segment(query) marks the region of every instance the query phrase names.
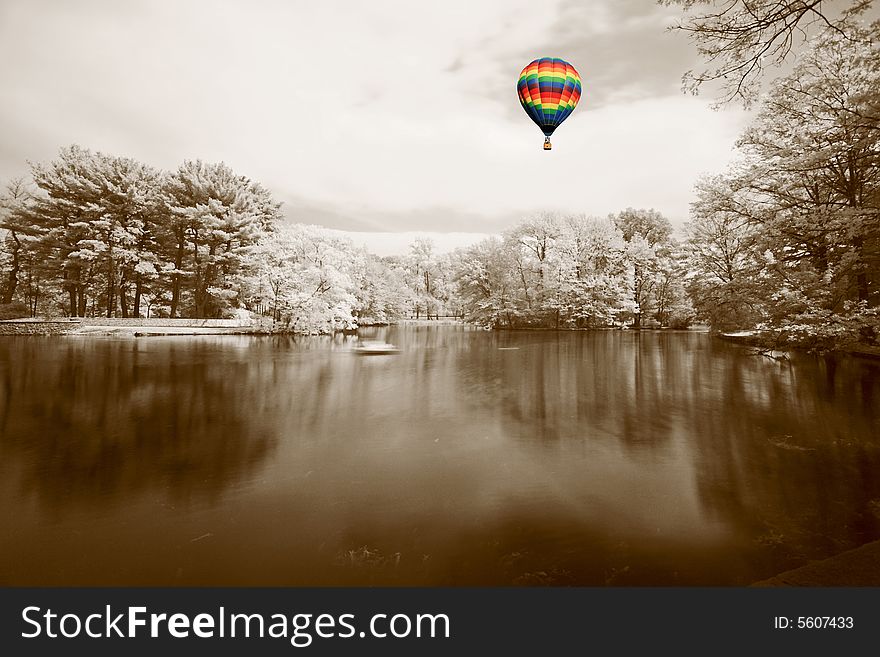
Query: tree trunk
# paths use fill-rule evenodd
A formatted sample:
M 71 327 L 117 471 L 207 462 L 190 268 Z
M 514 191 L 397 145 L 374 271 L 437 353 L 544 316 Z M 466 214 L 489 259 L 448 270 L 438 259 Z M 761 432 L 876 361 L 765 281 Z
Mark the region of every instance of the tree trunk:
M 119 301 L 121 310 L 122 318 L 129 318 L 129 312 L 128 303 L 126 295 L 127 287 L 127 282 L 123 276 L 123 278 L 119 287 Z
M 869 291 L 868 278 L 866 272 L 862 272 L 857 275 L 856 283 L 857 282 L 858 297 L 860 302 L 867 302 L 869 299 Z
M 194 317 L 199 318 L 204 318 L 206 315 L 206 294 L 201 277 L 198 277 L 195 291 L 194 308 Z
M 35 317 L 38 301 L 38 291 L 33 281 L 33 274 L 30 268 L 27 272 L 27 286 L 25 295 L 30 312 L 30 317 Z
M 12 258 L 10 269 L 7 278 L 7 283 L 3 294 L 2 303 L 9 304 L 12 302 L 18 283 L 18 274 L 20 270 L 20 254 L 21 244 L 15 232 L 10 230 L 10 234 L 14 244 L 11 254 Z
M 140 312 L 142 289 L 142 281 L 140 275 L 138 275 L 136 280 L 135 291 L 133 306 L 133 316 L 138 319 L 141 315 Z
M 216 267 L 213 263 L 216 255 L 216 245 L 211 244 L 208 251 L 208 258 L 204 268 L 197 277 L 198 283 L 197 289 L 196 314 L 197 318 L 205 318 L 209 317 L 209 295 L 207 291 L 213 284 L 216 273 Z M 215 305 L 210 314 L 212 317 L 217 314 Z
M 113 311 L 115 306 L 114 283 L 114 276 L 112 270 L 108 267 L 107 278 L 106 301 L 106 317 L 110 319 L 113 315 Z
M 858 268 L 862 270 L 856 276 L 856 283 L 858 298 L 859 302 L 867 302 L 869 299 L 869 291 L 868 278 L 867 274 L 864 270 L 865 265 L 864 240 L 863 236 L 857 236 L 853 242 L 859 256 L 859 263 Z
M 109 318 L 113 316 L 116 304 L 116 297 L 115 293 L 116 285 L 116 279 L 115 264 L 113 250 L 113 242 L 109 231 L 105 237 L 105 242 L 108 248 L 107 255 L 107 283 L 106 316 Z
M 205 298 L 207 286 L 206 280 L 207 272 L 202 268 L 199 256 L 199 248 L 198 235 L 193 240 L 194 266 L 194 312 L 193 317 L 200 318 L 205 316 L 206 299 Z
M 181 278 L 179 273 L 175 273 L 172 280 L 172 297 L 170 307 L 170 317 L 177 317 L 181 291 Z M 182 266 L 185 250 L 185 235 L 182 227 L 177 235 L 178 239 L 177 249 L 175 255 L 175 270 L 179 272 Z

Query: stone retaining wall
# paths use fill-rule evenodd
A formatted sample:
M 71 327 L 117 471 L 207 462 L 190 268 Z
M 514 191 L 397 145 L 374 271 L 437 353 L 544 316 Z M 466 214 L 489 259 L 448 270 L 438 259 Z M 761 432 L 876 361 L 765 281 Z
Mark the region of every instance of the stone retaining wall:
M 196 327 L 219 328 L 239 328 L 253 326 L 248 320 L 230 319 L 191 319 L 169 318 L 112 318 L 90 317 L 81 320 L 83 326 L 144 327 Z
M 64 334 L 77 329 L 80 325 L 79 320 L 65 320 L 54 321 L 32 320 L 8 320 L 0 321 L 0 336 L 5 335 L 32 335 L 43 336 Z

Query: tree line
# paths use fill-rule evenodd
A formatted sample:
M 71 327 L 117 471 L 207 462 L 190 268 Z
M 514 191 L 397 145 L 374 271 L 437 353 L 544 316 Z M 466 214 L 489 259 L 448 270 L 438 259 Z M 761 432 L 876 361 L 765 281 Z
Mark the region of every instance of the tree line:
M 265 188 L 223 165 L 189 160 L 172 172 L 162 172 L 130 158 L 97 153 L 75 145 L 62 149 L 55 161 L 32 165 L 33 190 L 20 179 L 8 185 L 3 222 L 7 235 L 4 241 L 5 271 L 1 300 L 7 304 L 19 299 L 31 313 L 136 317 L 161 304 L 169 317 L 217 317 L 252 265 L 251 253 L 280 218 L 280 206 Z
M 336 330 L 412 317 L 452 316 L 493 327 L 590 327 L 628 322 L 685 325 L 691 314 L 678 274 L 682 261 L 669 221 L 654 211 L 629 210 L 606 220 L 545 214 L 525 220 L 499 238 L 449 254 L 438 254 L 431 240 L 416 239 L 406 255 L 380 258 L 326 228 L 283 222 L 280 207 L 266 188 L 224 165 L 187 160 L 174 171 L 160 171 L 130 158 L 110 155 L 71 145 L 50 162 L 32 165 L 32 181 L 12 180 L 3 195 L 0 302 L 13 314 L 123 317 L 227 317 L 238 313 L 267 317 L 283 329 L 300 332 Z
M 490 238 L 470 248 L 458 251 L 453 260 L 453 275 L 465 316 L 472 321 L 494 327 L 586 328 L 631 325 L 639 329 L 642 325 L 685 328 L 694 320 L 694 313 L 682 282 L 682 272 L 685 265 L 680 244 L 672 238 L 672 224 L 657 211 L 628 209 L 606 218 L 544 213 L 523 221 L 499 237 Z
M 622 324 L 687 325 L 693 313 L 681 283 L 682 250 L 672 237 L 672 224 L 657 212 L 630 209 L 607 219 L 542 214 L 525 220 L 499 237 L 454 253 L 438 254 L 431 240 L 417 239 L 405 255 L 379 258 L 329 229 L 285 222 L 278 204 L 266 188 L 224 165 L 187 160 L 174 171 L 159 171 L 133 159 L 95 152 L 75 145 L 64 148 L 50 163 L 32 165 L 32 181 L 13 180 L 3 194 L 0 300 L 8 315 L 204 318 L 240 315 L 269 317 L 278 326 L 296 332 L 328 331 L 405 318 L 460 317 L 486 326 L 568 328 Z
M 418 274 L 409 270 L 412 259 L 389 264 L 332 232 L 318 227 L 284 223 L 279 204 L 265 187 L 223 165 L 188 160 L 173 171 L 160 171 L 130 158 L 110 155 L 71 145 L 49 163 L 32 165 L 32 180 L 18 179 L 8 182 L 0 200 L 2 239 L 0 243 L 0 309 L 5 317 L 29 316 L 214 318 L 238 314 L 268 316 L 284 329 L 308 332 L 350 328 L 360 322 L 388 322 L 405 315 L 419 294 L 407 283 Z

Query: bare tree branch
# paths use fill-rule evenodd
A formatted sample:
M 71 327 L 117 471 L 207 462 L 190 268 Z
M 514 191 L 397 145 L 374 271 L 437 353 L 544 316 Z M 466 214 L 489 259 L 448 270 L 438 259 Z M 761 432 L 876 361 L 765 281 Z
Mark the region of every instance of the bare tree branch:
M 718 106 L 737 101 L 748 107 L 756 99 L 766 68 L 781 65 L 797 47 L 816 33 L 833 32 L 845 37 L 849 36 L 853 18 L 863 13 L 873 5 L 872 0 L 746 0 L 657 0 L 661 5 L 682 7 L 686 16 L 671 29 L 687 33 L 708 65 L 705 70 L 686 72 L 683 77 L 683 91 L 696 94 L 704 84 L 715 81 L 722 83 Z M 702 13 L 691 13 L 698 5 L 706 7 Z

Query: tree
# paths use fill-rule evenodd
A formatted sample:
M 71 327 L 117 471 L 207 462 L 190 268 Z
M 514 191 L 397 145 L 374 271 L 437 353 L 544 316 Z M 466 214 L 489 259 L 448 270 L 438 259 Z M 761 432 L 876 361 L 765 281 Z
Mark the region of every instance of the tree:
M 515 294 L 517 283 L 514 277 L 515 265 L 514 259 L 503 241 L 496 237 L 491 237 L 472 246 L 458 250 L 453 254 L 452 263 L 454 280 L 465 318 L 477 324 L 488 327 L 515 326 L 520 309 Z
M 872 115 L 870 101 L 880 89 L 880 73 L 877 68 L 879 28 L 872 33 L 856 30 L 850 39 L 834 34 L 822 38 L 799 62 L 794 72 L 774 85 L 764 107 L 739 142 L 739 147 L 753 163 L 749 185 L 758 201 L 773 212 L 765 212 L 760 219 L 770 240 L 767 247 L 792 270 L 808 268 L 820 278 L 829 275 L 839 289 L 833 306 L 854 297 L 863 302 L 873 301 L 877 281 L 872 278 L 880 263 L 878 244 L 880 237 L 880 116 Z
M 626 257 L 626 244 L 619 230 L 611 220 L 582 216 L 562 216 L 543 213 L 527 219 L 507 231 L 501 239 L 491 238 L 469 248 L 454 252 L 452 259 L 457 293 L 465 318 L 485 326 L 568 328 L 581 328 L 612 325 L 633 312 L 635 305 L 632 298 L 632 268 Z
M 438 260 L 434 252 L 435 246 L 432 240 L 425 238 L 417 238 L 410 246 L 408 255 L 405 259 L 405 266 L 408 272 L 409 285 L 414 292 L 413 299 L 416 318 L 420 317 L 423 308 L 429 320 L 432 314 L 437 315 L 441 304 L 436 295 L 437 290 L 436 279 L 439 275 Z
M 626 241 L 631 241 L 637 236 L 642 238 L 652 248 L 669 242 L 673 229 L 670 221 L 659 212 L 653 209 L 638 209 L 628 208 L 612 218 L 612 219 Z
M 7 305 L 12 303 L 18 290 L 19 277 L 25 264 L 27 246 L 31 232 L 26 221 L 26 209 L 32 198 L 32 193 L 24 178 L 16 178 L 9 181 L 0 195 L 0 228 L 5 229 L 2 245 L 4 260 L 5 275 L 0 288 L 0 304 Z
M 663 249 L 658 255 L 656 263 L 655 310 L 653 317 L 661 327 L 667 327 L 677 329 L 684 329 L 689 327 L 695 317 L 695 311 L 685 285 L 685 281 L 688 274 L 688 262 L 686 253 L 679 245 L 675 244 Z
M 692 212 L 688 244 L 695 274 L 690 283 L 695 306 L 718 327 L 760 327 L 776 336 L 773 343 L 801 341 L 812 331 L 825 337 L 813 344 L 829 345 L 829 335 L 851 335 L 839 327 L 856 327 L 870 343 L 880 330 L 874 309 L 880 301 L 880 121 L 874 109 L 880 84 L 878 24 L 868 30 L 855 29 L 846 37 L 833 32 L 822 36 L 801 58 L 791 74 L 774 82 L 760 111 L 738 142 L 739 160 L 726 175 L 700 182 Z
M 561 218 L 556 214 L 548 212 L 541 212 L 521 222 L 505 234 L 505 239 L 516 252 L 516 268 L 521 287 L 521 296 L 525 302 L 527 314 L 534 320 L 546 322 L 549 316 L 558 316 L 555 295 L 558 279 L 552 275 L 552 259 L 557 242 L 563 230 Z
M 648 315 L 657 307 L 654 301 L 658 276 L 657 265 L 658 251 L 669 246 L 672 229 L 670 221 L 654 209 L 638 209 L 628 208 L 611 218 L 627 243 L 627 259 L 633 266 L 632 292 L 635 303 L 633 322 L 634 328 L 640 328 L 643 316 Z
M 689 71 L 683 77 L 684 88 L 694 94 L 707 82 L 720 81 L 722 85 L 722 104 L 737 99 L 748 105 L 756 99 L 762 76 L 767 67 L 780 65 L 798 43 L 805 42 L 811 32 L 820 35 L 834 34 L 847 38 L 855 24 L 853 19 L 871 7 L 873 0 L 845 0 L 836 3 L 825 0 L 659 0 L 660 4 L 681 6 L 686 13 L 697 7 L 707 6 L 705 12 L 687 15 L 675 28 L 688 34 L 709 67 L 699 72 Z M 827 5 L 836 5 L 838 12 L 831 12 Z
M 611 219 L 600 219 L 582 215 L 565 217 L 561 221 L 562 229 L 559 234 L 553 260 L 560 273 L 557 295 L 562 312 L 557 314 L 556 325 L 573 323 L 575 327 L 607 326 L 622 320 L 623 315 L 631 316 L 636 307 L 631 294 L 632 280 L 631 264 L 627 258 L 627 245 L 620 230 Z
M 44 271 L 62 280 L 61 286 L 68 297 L 67 312 L 73 316 L 86 314 L 89 303 L 101 302 L 108 317 L 119 310 L 125 318 L 132 308 L 130 294 L 134 286 L 134 311 L 137 315 L 144 280 L 155 276 L 155 223 L 157 219 L 157 198 L 161 180 L 160 173 L 134 160 L 89 151 L 74 145 L 61 150 L 57 159 L 45 165 L 33 165 L 33 176 L 38 192 L 21 217 L 38 239 L 35 248 L 42 256 Z
M 247 292 L 242 295 L 242 302 L 253 310 L 262 302 L 267 290 L 270 297 L 268 307 L 274 322 L 279 323 L 289 330 L 304 333 L 322 333 L 357 327 L 358 298 L 357 277 L 361 254 L 349 240 L 340 238 L 331 231 L 314 225 L 295 224 L 281 227 L 266 235 L 256 249 L 259 265 L 244 288 Z
M 686 240 L 684 248 L 688 259 L 688 290 L 698 317 L 708 321 L 716 330 L 724 330 L 751 327 L 764 318 L 766 295 L 759 283 L 764 262 L 757 256 L 757 231 L 748 214 L 736 203 L 735 188 L 729 178 L 716 176 L 699 181 L 696 189 L 697 199 L 691 206 L 691 221 L 685 225 Z
M 73 145 L 62 149 L 55 161 L 31 166 L 36 192 L 4 221 L 10 227 L 10 265 L 3 292 L 7 297 L 15 294 L 20 273 L 25 272 L 27 283 L 24 294 L 35 314 L 38 293 L 47 312 L 62 310 L 70 315 L 140 316 L 143 297 L 148 296 L 154 309 L 170 290 L 170 315 L 177 315 L 185 292 L 190 316 L 217 316 L 235 307 L 242 278 L 254 265 L 250 252 L 280 215 L 279 208 L 266 189 L 221 165 L 185 163 L 172 176 L 132 159 L 105 154 Z
M 354 253 L 353 268 L 356 285 L 356 300 L 355 319 L 359 325 L 370 324 L 385 324 L 406 316 L 407 311 L 414 303 L 414 292 L 407 284 L 407 274 L 405 268 L 399 266 L 391 259 L 380 258 L 363 249 Z
M 264 234 L 272 231 L 280 216 L 280 204 L 275 202 L 268 191 L 258 183 L 236 174 L 225 164 L 209 164 L 198 160 L 185 162 L 166 180 L 166 195 L 172 219 L 169 226 L 172 239 L 167 242 L 168 250 L 163 254 L 169 265 L 164 272 L 172 278 L 170 315 L 175 316 L 179 311 L 183 286 L 186 281 L 191 291 L 191 315 L 198 317 L 216 316 L 232 305 L 237 296 L 237 285 L 232 278 L 247 274 L 254 263 L 249 257 Z

